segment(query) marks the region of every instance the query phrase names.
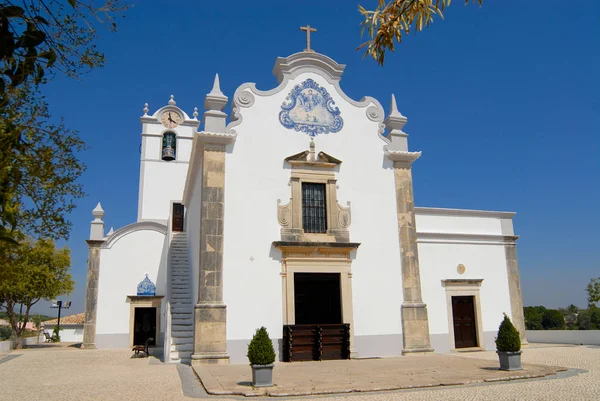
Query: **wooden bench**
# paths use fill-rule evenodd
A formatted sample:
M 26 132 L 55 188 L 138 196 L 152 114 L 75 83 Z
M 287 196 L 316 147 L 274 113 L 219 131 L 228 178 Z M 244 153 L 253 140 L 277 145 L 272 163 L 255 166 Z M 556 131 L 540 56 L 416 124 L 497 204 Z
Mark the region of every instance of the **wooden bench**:
M 52 338 L 49 333 L 45 332 L 43 332 L 43 333 L 45 337 L 45 342 L 52 342 Z
M 154 341 L 154 338 L 151 337 L 146 340 L 145 345 L 135 345 L 132 349 L 135 353 L 135 357 L 148 357 L 149 355 L 148 349 L 150 341 Z M 139 353 L 144 353 L 142 354 Z

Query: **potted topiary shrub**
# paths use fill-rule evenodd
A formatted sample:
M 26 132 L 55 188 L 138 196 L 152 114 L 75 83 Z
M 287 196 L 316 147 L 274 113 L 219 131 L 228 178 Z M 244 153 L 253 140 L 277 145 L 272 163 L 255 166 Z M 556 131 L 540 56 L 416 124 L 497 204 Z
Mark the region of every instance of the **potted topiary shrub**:
M 255 387 L 266 387 L 273 386 L 272 375 L 272 371 L 274 366 L 275 354 L 272 342 L 265 327 L 261 327 L 260 329 L 257 329 L 255 334 L 248 347 L 248 354 L 247 354 L 252 370 L 252 382 Z
M 514 326 L 506 314 L 504 314 L 504 319 L 499 327 L 498 334 L 496 339 L 497 353 L 499 355 L 500 367 L 501 370 L 522 370 L 521 363 L 521 346 L 520 335 L 518 331 Z

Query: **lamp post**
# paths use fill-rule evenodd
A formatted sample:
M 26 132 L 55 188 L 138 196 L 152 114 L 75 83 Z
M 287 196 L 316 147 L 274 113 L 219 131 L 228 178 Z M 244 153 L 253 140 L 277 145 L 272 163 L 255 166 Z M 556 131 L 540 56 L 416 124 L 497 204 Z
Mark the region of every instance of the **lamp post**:
M 60 330 L 60 325 L 61 311 L 64 307 L 64 309 L 69 309 L 71 305 L 71 301 L 70 301 L 52 300 L 52 303 L 51 308 L 58 308 L 58 312 L 57 327 L 58 329 L 57 334 Z

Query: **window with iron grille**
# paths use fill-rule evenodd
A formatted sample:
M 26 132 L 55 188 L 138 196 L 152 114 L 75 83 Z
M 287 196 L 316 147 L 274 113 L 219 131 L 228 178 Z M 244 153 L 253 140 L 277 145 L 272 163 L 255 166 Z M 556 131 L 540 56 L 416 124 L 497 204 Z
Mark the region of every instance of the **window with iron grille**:
M 327 214 L 326 201 L 325 184 L 313 183 L 302 183 L 302 206 L 303 228 L 306 233 L 325 233 L 327 229 Z

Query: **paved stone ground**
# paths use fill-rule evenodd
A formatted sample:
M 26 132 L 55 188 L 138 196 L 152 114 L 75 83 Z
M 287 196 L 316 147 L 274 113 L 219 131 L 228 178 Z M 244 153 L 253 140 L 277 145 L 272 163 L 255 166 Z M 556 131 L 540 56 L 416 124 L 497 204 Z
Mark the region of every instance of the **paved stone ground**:
M 194 367 L 208 393 L 216 395 L 233 395 L 256 396 L 260 395 L 281 396 L 292 396 L 407 389 L 468 384 L 480 382 L 493 382 L 502 380 L 545 377 L 567 369 L 541 365 L 524 365 L 522 371 L 499 371 L 497 360 L 492 361 L 458 356 L 454 354 L 429 354 L 377 359 L 354 360 L 350 361 L 338 360 L 318 362 L 276 363 L 273 374 L 273 380 L 276 385 L 268 388 L 252 388 L 250 381 L 250 368 L 246 365 L 203 365 Z
M 154 358 L 144 359 L 130 359 L 131 352 L 124 350 L 84 351 L 71 347 L 58 348 L 50 346 L 13 352 L 0 358 L 0 374 L 1 380 L 0 400 L 149 400 L 188 400 L 192 397 L 207 397 L 211 400 L 234 399 L 240 400 L 244 397 L 228 397 L 206 396 L 193 378 L 189 367 L 162 364 Z M 567 346 L 533 345 L 525 349 L 523 357 L 525 363 L 558 365 L 570 368 L 568 372 L 559 374 L 559 378 L 523 380 L 426 389 L 343 394 L 318 397 L 298 397 L 293 400 L 320 399 L 325 401 L 352 400 L 386 401 L 393 400 L 600 400 L 600 346 Z M 492 352 L 463 354 L 453 357 L 480 360 L 492 362 L 498 357 Z

